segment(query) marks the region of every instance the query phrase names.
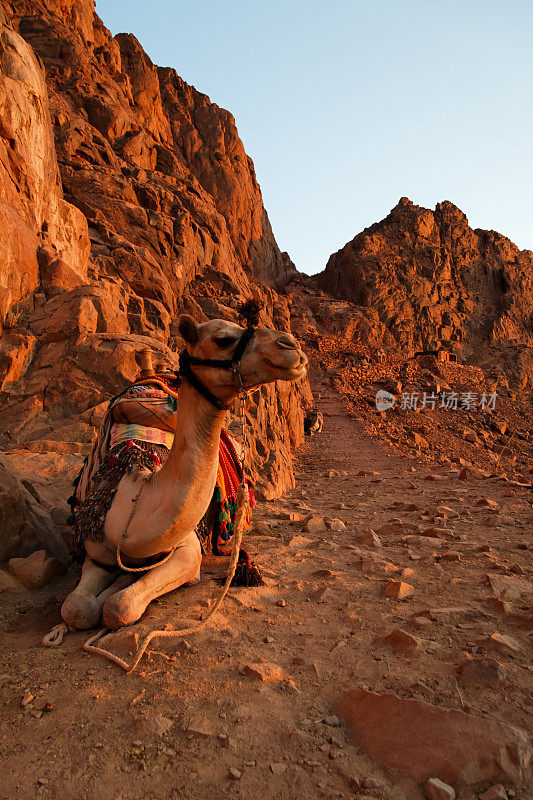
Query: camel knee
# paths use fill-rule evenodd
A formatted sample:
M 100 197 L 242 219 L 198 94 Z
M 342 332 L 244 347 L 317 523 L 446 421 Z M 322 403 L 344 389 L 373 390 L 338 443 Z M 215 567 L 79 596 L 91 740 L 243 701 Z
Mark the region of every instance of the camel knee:
M 103 621 L 107 628 L 116 629 L 133 623 L 139 620 L 151 601 L 184 585 L 195 583 L 199 578 L 202 556 L 199 543 L 195 536 L 194 546 L 181 549 L 176 552 L 168 562 L 156 567 L 138 580 L 131 586 L 113 594 L 107 599 L 103 607 Z
M 101 605 L 96 598 L 73 591 L 68 595 L 61 608 L 61 615 L 63 620 L 70 628 L 81 629 L 89 629 L 97 626 L 100 620 L 101 614 Z
M 105 601 L 102 613 L 104 625 L 108 628 L 114 630 L 138 621 L 144 612 L 149 602 L 147 601 L 137 592 L 125 589 L 114 594 Z

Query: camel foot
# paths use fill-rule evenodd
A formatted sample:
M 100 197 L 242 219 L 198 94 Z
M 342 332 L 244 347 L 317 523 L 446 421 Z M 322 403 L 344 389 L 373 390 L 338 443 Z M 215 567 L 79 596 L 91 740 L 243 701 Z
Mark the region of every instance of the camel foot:
M 66 623 L 62 623 L 57 625 L 46 635 L 42 638 L 42 646 L 49 647 L 57 647 L 61 645 L 65 635 L 67 635 L 71 630 Z
M 68 627 L 75 629 L 80 629 L 84 630 L 96 627 L 99 623 L 101 615 L 102 605 L 96 597 L 83 595 L 75 590 L 68 595 L 61 609 L 61 616 Z

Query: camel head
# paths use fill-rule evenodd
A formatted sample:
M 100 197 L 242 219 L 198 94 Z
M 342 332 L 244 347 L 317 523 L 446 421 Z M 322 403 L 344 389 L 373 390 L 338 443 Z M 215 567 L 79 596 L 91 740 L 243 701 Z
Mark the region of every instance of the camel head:
M 244 328 L 234 323 L 218 319 L 198 324 L 189 315 L 184 315 L 179 319 L 178 330 L 186 344 L 186 349 L 191 359 L 191 368 L 197 378 L 221 401 L 227 404 L 238 394 L 241 388 L 246 390 L 260 385 L 278 380 L 295 381 L 305 376 L 307 372 L 308 360 L 297 341 L 290 333 L 261 327 L 254 328 L 253 335 L 247 344 L 239 364 L 239 372 L 242 383 L 241 387 L 238 375 L 230 369 L 230 364 L 239 346 L 239 342 L 245 332 Z M 196 359 L 221 362 L 222 367 L 195 363 Z

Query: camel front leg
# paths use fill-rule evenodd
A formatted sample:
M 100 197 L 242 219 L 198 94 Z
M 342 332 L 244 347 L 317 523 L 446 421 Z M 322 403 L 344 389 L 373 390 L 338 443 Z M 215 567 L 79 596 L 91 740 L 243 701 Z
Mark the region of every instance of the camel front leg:
M 180 542 L 170 559 L 163 564 L 155 567 L 136 580 L 134 584 L 108 598 L 103 607 L 103 621 L 107 628 L 114 629 L 136 622 L 142 615 L 151 601 L 187 583 L 197 580 L 200 572 L 201 556 L 201 550 L 199 541 L 194 531 Z
M 114 582 L 120 570 L 105 569 L 86 557 L 82 570 L 82 574 L 79 582 L 75 589 L 69 594 L 63 604 L 61 611 L 61 616 L 69 628 L 86 629 L 96 627 L 100 620 L 103 604 L 108 594 L 100 597 L 101 593 Z

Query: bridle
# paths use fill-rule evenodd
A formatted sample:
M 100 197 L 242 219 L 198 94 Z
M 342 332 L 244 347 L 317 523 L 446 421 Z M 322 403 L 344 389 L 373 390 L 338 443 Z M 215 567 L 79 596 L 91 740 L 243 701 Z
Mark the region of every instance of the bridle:
M 182 351 L 179 360 L 179 370 L 178 375 L 187 382 L 212 405 L 219 410 L 228 410 L 231 406 L 233 401 L 226 403 L 214 395 L 210 390 L 197 376 L 190 367 L 194 365 L 210 367 L 229 371 L 233 373 L 236 379 L 239 392 L 243 389 L 243 380 L 240 371 L 240 365 L 246 349 L 255 334 L 255 326 L 248 325 L 239 339 L 232 357 L 227 359 L 205 359 L 190 355 L 187 350 Z

